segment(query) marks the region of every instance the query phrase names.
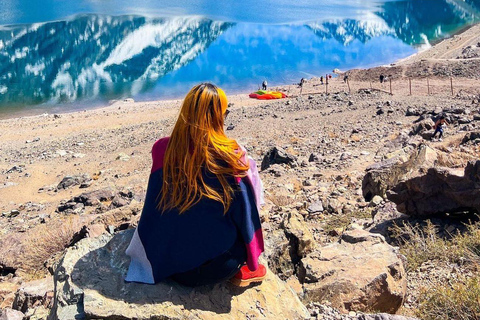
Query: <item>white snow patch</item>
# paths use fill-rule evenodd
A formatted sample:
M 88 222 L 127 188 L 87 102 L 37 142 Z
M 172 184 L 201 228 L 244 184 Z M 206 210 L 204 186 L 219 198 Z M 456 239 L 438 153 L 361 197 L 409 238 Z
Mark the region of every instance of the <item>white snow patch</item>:
M 51 87 L 55 92 L 56 99 L 57 98 L 61 98 L 59 97 L 65 96 L 73 100 L 75 100 L 76 96 L 76 92 L 73 80 L 70 74 L 65 72 L 59 72 L 56 77 L 51 86 Z
M 148 24 L 143 26 L 129 34 L 119 45 L 117 45 L 110 55 L 102 65 L 102 67 L 105 67 L 116 64 L 120 64 L 128 60 L 141 53 L 145 49 L 149 47 L 159 47 L 164 43 L 169 41 L 174 36 L 182 33 L 186 31 L 190 28 L 197 28 L 199 23 L 199 18 L 184 17 L 174 18 L 175 19 L 168 20 L 161 24 Z
M 28 74 L 33 74 L 36 76 L 38 76 L 45 68 L 45 63 L 43 62 L 39 62 L 34 65 L 28 64 L 25 67 L 25 72 Z
M 427 50 L 432 47 L 426 35 L 422 33 L 421 32 L 420 37 L 423 39 L 424 43 L 420 45 L 419 50 L 419 52 L 422 52 Z

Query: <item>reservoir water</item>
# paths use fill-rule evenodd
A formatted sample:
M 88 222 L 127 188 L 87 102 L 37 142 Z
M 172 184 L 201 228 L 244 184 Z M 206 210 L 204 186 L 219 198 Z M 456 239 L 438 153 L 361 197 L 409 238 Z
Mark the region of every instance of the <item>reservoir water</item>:
M 94 0 L 61 1 L 55 0 L 0 0 L 0 118 L 29 114 L 89 108 L 107 103 L 111 100 L 131 97 L 137 100 L 165 99 L 183 97 L 193 84 L 203 81 L 211 81 L 225 89 L 228 94 L 256 90 L 265 78 L 272 85 L 291 84 L 301 79 L 330 73 L 335 67 L 341 70 L 387 64 L 409 55 L 478 21 L 480 17 L 480 0 L 419 0 L 399 1 L 319 0 L 285 1 L 237 1 L 167 0 L 159 4 L 155 1 Z

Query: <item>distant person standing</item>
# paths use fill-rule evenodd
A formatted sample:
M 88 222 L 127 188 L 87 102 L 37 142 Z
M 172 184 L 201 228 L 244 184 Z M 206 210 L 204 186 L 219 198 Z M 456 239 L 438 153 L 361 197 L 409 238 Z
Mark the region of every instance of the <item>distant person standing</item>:
M 323 85 L 324 79 L 322 75 L 320 78 L 320 82 L 322 86 Z
M 305 78 L 301 78 L 301 79 L 298 85 L 300 86 L 300 96 L 302 93 L 304 84 L 306 83 L 306 79 Z
M 383 83 L 385 79 L 385 76 L 382 74 L 381 74 L 379 79 L 381 84 L 382 83 Z
M 267 90 L 267 80 L 264 80 L 262 83 L 262 90 Z
M 432 137 L 432 141 L 434 139 L 438 131 L 439 133 L 439 140 L 437 141 L 442 141 L 443 134 L 444 130 L 443 126 L 446 125 L 444 126 L 449 125 L 444 116 L 442 116 L 436 121 L 434 128 L 435 129 L 434 133 Z
M 347 83 L 348 79 L 348 77 L 349 77 L 347 73 L 344 75 L 343 81 L 344 79 L 344 83 Z

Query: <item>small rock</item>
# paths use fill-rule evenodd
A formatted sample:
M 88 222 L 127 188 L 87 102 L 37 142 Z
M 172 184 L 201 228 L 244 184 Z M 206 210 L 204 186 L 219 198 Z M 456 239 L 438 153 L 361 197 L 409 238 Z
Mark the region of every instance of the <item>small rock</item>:
M 124 161 L 128 161 L 130 158 L 129 156 L 124 153 L 119 153 L 116 158 L 116 160 Z
M 21 312 L 17 310 L 12 310 L 14 309 L 6 308 L 8 309 L 4 309 L 0 317 L 0 320 L 23 320 L 24 316 L 25 315 Z
M 89 182 L 91 183 L 91 179 L 92 180 L 88 174 L 84 174 L 80 175 L 70 176 L 65 176 L 57 186 L 57 189 L 61 190 L 62 189 L 66 189 L 76 185 L 80 185 L 85 184 Z
M 313 181 L 308 179 L 306 181 L 305 179 L 302 183 L 303 186 L 311 186 L 313 185 Z
M 324 209 L 323 204 L 321 200 L 320 200 L 311 204 L 307 209 L 307 211 L 311 214 L 316 213 L 320 213 L 324 211 Z
M 87 154 L 79 153 L 74 153 L 72 157 L 75 158 L 84 158 L 86 155 Z
M 371 207 L 375 207 L 381 204 L 383 200 L 383 198 L 381 196 L 377 195 L 376 194 L 370 202 L 369 206 Z
M 22 173 L 25 167 L 24 165 L 16 165 L 6 171 L 5 173 L 8 174 L 15 172 Z
M 341 154 L 340 159 L 341 160 L 346 160 L 351 159 L 352 155 L 350 152 L 345 152 Z
M 317 154 L 311 153 L 308 160 L 310 162 L 315 162 L 319 161 L 319 156 Z
M 68 153 L 66 150 L 57 150 L 56 153 L 57 154 L 62 157 L 66 156 Z

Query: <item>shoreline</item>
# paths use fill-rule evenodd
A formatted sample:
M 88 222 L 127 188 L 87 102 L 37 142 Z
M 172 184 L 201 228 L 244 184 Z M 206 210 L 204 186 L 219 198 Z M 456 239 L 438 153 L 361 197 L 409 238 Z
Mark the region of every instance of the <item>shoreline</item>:
M 416 58 L 443 45 L 443 44 L 447 44 L 452 41 L 456 37 L 461 36 L 469 32 L 474 29 L 480 29 L 480 22 L 476 22 L 476 23 L 463 27 L 457 30 L 457 31 L 445 38 L 434 41 L 431 42 L 431 46 L 425 50 L 419 51 L 404 58 L 400 59 L 393 63 L 388 66 L 402 65 L 411 63 L 416 62 Z

